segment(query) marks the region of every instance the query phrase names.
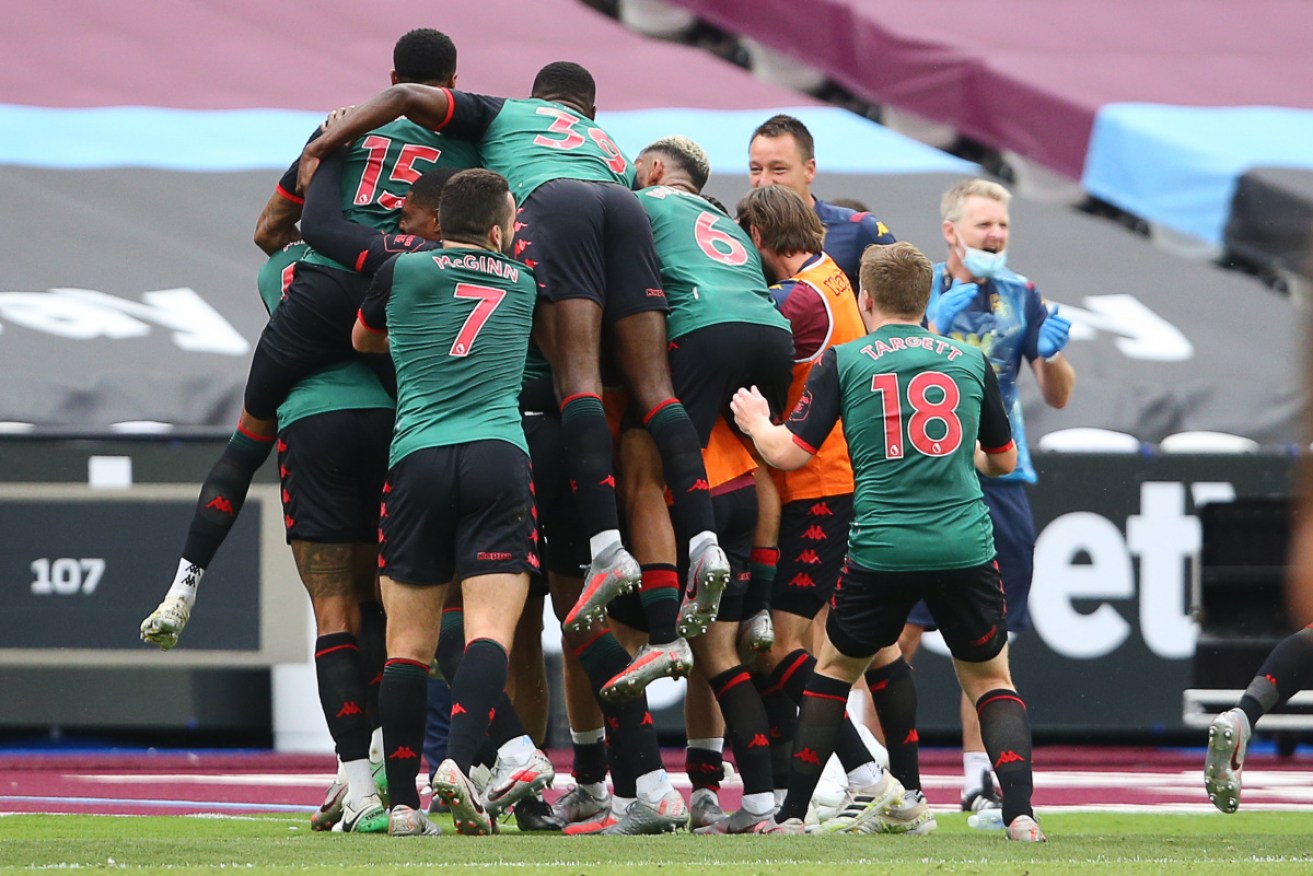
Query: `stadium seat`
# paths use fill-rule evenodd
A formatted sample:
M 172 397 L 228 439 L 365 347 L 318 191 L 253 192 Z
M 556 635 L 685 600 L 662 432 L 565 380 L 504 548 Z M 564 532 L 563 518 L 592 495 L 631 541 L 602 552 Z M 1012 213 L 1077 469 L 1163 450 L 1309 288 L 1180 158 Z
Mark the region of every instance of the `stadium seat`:
M 1259 449 L 1259 444 L 1251 439 L 1227 433 L 1210 431 L 1186 431 L 1167 436 L 1159 443 L 1158 448 L 1162 453 L 1256 453 Z
M 1141 442 L 1134 436 L 1121 432 L 1098 428 L 1070 428 L 1049 433 L 1041 437 L 1038 442 L 1038 447 L 1041 451 L 1072 453 L 1114 453 L 1139 454 L 1143 448 Z

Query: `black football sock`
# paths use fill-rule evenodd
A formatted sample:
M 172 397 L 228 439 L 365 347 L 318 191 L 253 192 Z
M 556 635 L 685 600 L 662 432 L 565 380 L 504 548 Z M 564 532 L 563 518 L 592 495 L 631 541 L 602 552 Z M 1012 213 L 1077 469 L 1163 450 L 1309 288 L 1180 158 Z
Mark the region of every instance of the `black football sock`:
M 1313 676 L 1313 628 L 1306 628 L 1281 641 L 1268 656 L 1237 705 L 1248 715 L 1251 728 L 1257 720 L 1281 702 L 1288 699 L 1296 693 L 1307 688 Z
M 787 788 L 787 782 L 793 743 L 797 725 L 797 708 L 792 699 L 781 690 L 771 694 L 760 693 L 767 716 L 774 789 L 781 790 Z
M 618 742 L 611 747 L 610 754 L 618 795 L 627 797 L 634 795 L 620 792 L 615 767 L 618 759 L 624 761 L 625 775 L 634 778 L 663 767 L 653 719 L 649 711 L 645 694 L 619 703 L 611 703 L 600 698 L 597 693 L 616 674 L 628 665 L 630 658 L 608 627 L 604 628 L 583 644 L 575 648 L 575 652 L 597 698 L 606 723 L 609 739 L 615 738 Z
M 706 789 L 718 793 L 725 776 L 723 756 L 722 752 L 707 748 L 695 747 L 686 747 L 685 752 L 685 770 L 689 778 L 692 790 Z
M 765 680 L 758 683 L 760 694 L 768 716 L 774 782 L 776 789 L 786 788 L 797 722 L 798 700 L 815 661 L 804 649 L 798 649 L 785 656 Z M 791 695 L 790 686 L 797 692 Z
M 735 760 L 742 778 L 744 794 L 769 793 L 773 787 L 771 754 L 767 713 L 760 696 L 745 668 L 739 665 L 710 679 L 710 685 L 722 712 L 732 742 Z
M 607 530 L 619 530 L 619 519 L 616 501 L 612 454 L 612 438 L 601 399 L 594 394 L 576 394 L 565 399 L 561 406 L 561 437 L 576 504 L 586 535 L 591 536 Z
M 976 703 L 982 738 L 997 777 L 1003 801 L 1003 821 L 1006 826 L 1019 815 L 1033 816 L 1031 798 L 1033 791 L 1032 759 L 1032 742 L 1026 706 L 1015 690 L 997 689 L 980 696 Z
M 771 674 L 772 681 L 792 699 L 797 706 L 801 707 L 803 694 L 816 665 L 816 659 L 804 649 L 797 649 L 786 656 Z
M 509 696 L 503 691 L 501 695 L 496 701 L 490 714 L 487 733 L 489 741 L 495 748 L 499 748 L 508 741 L 528 735 Z
M 452 712 L 447 755 L 467 777 L 476 753 L 486 736 L 493 707 L 503 695 L 508 673 L 508 654 L 498 642 L 481 637 L 472 641 L 466 646 L 459 668 L 452 683 Z
M 675 627 L 679 609 L 681 588 L 676 567 L 669 564 L 646 564 L 641 567 L 642 573 L 640 599 L 649 628 L 649 641 L 655 645 L 667 644 L 677 639 Z
M 573 757 L 572 774 L 578 785 L 599 784 L 605 781 L 607 770 L 607 757 L 605 740 L 593 742 L 572 742 Z
M 750 618 L 761 610 L 770 606 L 779 554 L 778 548 L 771 546 L 757 546 L 752 548 L 750 555 L 750 580 L 743 606 L 743 619 Z
M 315 661 L 318 691 L 327 724 L 339 757 L 344 762 L 368 758 L 372 725 L 365 707 L 366 687 L 360 650 L 355 636 L 348 631 L 317 637 L 315 651 Z
M 378 708 L 378 699 L 384 665 L 386 661 L 386 617 L 379 603 L 369 600 L 361 603 L 361 627 L 358 639 L 362 662 L 363 676 L 366 684 L 365 707 L 373 727 L 379 727 Z
M 889 753 L 889 768 L 892 775 L 900 781 L 907 790 L 920 789 L 919 760 L 919 737 L 916 720 L 918 704 L 917 694 L 910 666 L 901 658 L 879 669 L 868 670 L 865 675 L 865 682 L 870 690 L 876 714 L 884 734 L 886 747 Z
M 263 438 L 246 433 L 239 428 L 232 435 L 224 450 L 204 481 L 184 545 L 183 558 L 203 569 L 208 568 L 239 514 L 254 476 L 274 447 L 274 437 Z
M 851 684 L 813 672 L 803 692 L 789 775 L 787 796 L 776 818 L 779 823 L 791 818 L 804 818 L 810 801 L 823 770 L 833 751 L 836 734 L 842 721 Z
M 463 620 L 463 612 L 461 608 L 448 608 L 443 610 L 441 617 L 439 638 L 435 656 L 437 660 L 439 671 L 450 687 L 453 683 L 461 663 L 465 648 Z
M 697 431 L 683 406 L 677 399 L 671 398 L 656 406 L 646 414 L 643 421 L 661 455 L 666 483 L 673 497 L 677 531 L 685 538 L 715 529 L 714 513 Z
M 384 736 L 384 759 L 392 806 L 403 805 L 419 810 L 420 805 L 416 782 L 423 745 L 427 705 L 428 666 L 402 657 L 387 660 L 381 685 L 379 706 Z

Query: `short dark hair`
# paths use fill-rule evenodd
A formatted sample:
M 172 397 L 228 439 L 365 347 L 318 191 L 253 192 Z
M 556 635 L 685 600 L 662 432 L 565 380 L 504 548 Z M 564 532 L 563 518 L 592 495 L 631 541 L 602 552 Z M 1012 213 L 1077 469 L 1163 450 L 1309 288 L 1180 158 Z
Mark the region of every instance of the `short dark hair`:
M 729 211 L 725 204 L 715 197 L 705 193 L 700 193 L 700 196 L 712 206 L 714 207 L 722 213 L 729 215 Z
M 457 50 L 452 40 L 446 34 L 431 28 L 417 28 L 403 35 L 395 45 L 393 53 L 393 69 L 399 81 L 419 83 L 446 83 L 456 74 Z
M 595 103 L 596 93 L 596 85 L 592 74 L 585 68 L 577 63 L 566 61 L 556 61 L 548 64 L 539 70 L 534 80 L 531 92 L 532 97 L 546 97 L 567 98 L 575 100 L 586 106 L 591 106 Z
M 455 168 L 445 166 L 431 169 L 420 176 L 412 185 L 407 195 L 407 199 L 435 211 L 439 210 L 442 192 L 447 182 L 458 172 Z
M 906 241 L 886 245 L 872 244 L 866 247 L 860 261 L 860 288 L 865 290 L 881 313 L 887 316 L 918 319 L 924 314 L 930 297 L 933 275 L 932 262 L 916 247 Z
M 761 247 L 771 249 L 782 255 L 821 252 L 824 239 L 824 227 L 812 207 L 795 192 L 783 186 L 773 185 L 754 189 L 738 204 L 738 221 L 745 232 L 757 228 Z
M 445 240 L 474 243 L 481 243 L 492 226 L 505 224 L 509 218 L 506 198 L 509 188 L 506 179 L 496 172 L 484 169 L 471 169 L 458 172 L 449 179 L 442 191 L 439 212 L 439 220 Z
M 804 162 L 812 160 L 815 152 L 814 139 L 804 123 L 795 117 L 784 114 L 777 114 L 764 122 L 755 129 L 750 142 L 758 137 L 774 138 L 789 135 L 793 137 L 798 145 Z

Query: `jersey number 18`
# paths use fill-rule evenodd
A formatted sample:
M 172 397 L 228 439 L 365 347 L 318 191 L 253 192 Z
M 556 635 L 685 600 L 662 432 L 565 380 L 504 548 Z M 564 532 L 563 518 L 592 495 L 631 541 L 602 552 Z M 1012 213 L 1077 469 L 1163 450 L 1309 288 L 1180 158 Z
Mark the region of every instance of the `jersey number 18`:
M 913 412 L 907 423 L 907 442 L 918 452 L 926 456 L 939 457 L 950 455 L 961 446 L 963 435 L 962 425 L 956 411 L 961 391 L 947 374 L 932 371 L 917 374 L 908 383 L 906 390 L 907 401 Z M 899 374 L 882 373 L 873 376 L 871 391 L 880 394 L 882 402 L 886 460 L 904 458 L 903 424 Z M 938 437 L 931 436 L 932 430 Z

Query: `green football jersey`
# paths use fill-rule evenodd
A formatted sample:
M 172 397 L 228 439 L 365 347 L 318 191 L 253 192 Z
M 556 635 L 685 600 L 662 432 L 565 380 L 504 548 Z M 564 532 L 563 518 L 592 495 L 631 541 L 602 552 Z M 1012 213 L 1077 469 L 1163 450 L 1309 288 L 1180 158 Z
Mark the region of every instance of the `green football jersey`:
M 877 571 L 960 569 L 987 563 L 995 556 L 992 528 L 973 462 L 977 436 L 987 448 L 1002 449 L 1012 441 L 993 373 L 979 349 L 911 324 L 886 325 L 862 338 L 832 348 L 808 377 L 808 391 L 788 424 L 802 444 L 816 446 L 819 428 L 841 416 L 855 475 L 854 516 L 849 542 L 849 556 L 858 566 Z
M 391 465 L 418 449 L 488 440 L 504 440 L 527 452 L 518 404 L 537 293 L 532 270 L 505 256 L 485 250 L 460 248 L 402 255 L 391 262 L 391 281 L 385 309 L 385 321 L 398 380 L 397 424 L 391 451 Z M 375 325 L 377 282 L 364 311 L 369 325 Z
M 670 307 L 667 324 L 667 336 L 674 339 L 702 327 L 722 323 L 745 323 L 771 325 L 790 331 L 790 322 L 775 308 L 766 284 L 760 255 L 747 234 L 733 220 L 696 195 L 665 186 L 654 186 L 639 191 L 639 200 L 651 221 L 664 290 Z
M 443 136 L 403 118 L 377 128 L 351 144 L 344 155 L 340 186 L 344 218 L 386 233 L 396 232 L 402 203 L 411 185 L 424 173 L 439 166 L 462 170 L 481 166 L 476 146 L 468 142 Z M 315 264 L 343 267 L 319 253 L 312 253 L 306 260 Z
M 632 164 L 606 132 L 590 119 L 561 104 L 532 99 L 506 99 L 479 140 L 479 152 L 486 167 L 499 173 L 507 179 L 516 202 L 520 204 L 543 183 L 559 178 L 611 182 L 631 187 L 634 174 Z
M 318 414 L 342 410 L 394 408 L 394 401 L 381 385 L 370 368 L 360 361 L 347 361 L 323 368 L 298 383 L 277 411 L 279 429 L 285 428 L 300 419 Z M 262 266 L 257 279 L 257 288 L 270 314 L 278 307 L 287 288 L 292 282 L 296 263 L 310 249 L 305 243 L 295 242 L 278 251 Z

